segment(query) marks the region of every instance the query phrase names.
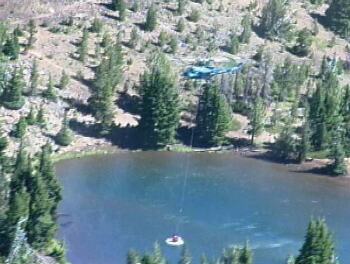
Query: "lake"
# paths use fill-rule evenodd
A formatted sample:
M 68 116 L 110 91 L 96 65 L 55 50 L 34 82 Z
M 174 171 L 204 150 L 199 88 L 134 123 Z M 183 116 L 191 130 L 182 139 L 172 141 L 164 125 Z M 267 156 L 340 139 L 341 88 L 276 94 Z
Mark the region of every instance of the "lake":
M 244 244 L 247 239 L 254 250 L 254 264 L 283 264 L 288 254 L 296 254 L 301 246 L 310 216 L 325 217 L 334 235 L 339 256 L 342 263 L 350 263 L 350 180 L 335 179 L 304 173 L 290 172 L 287 166 L 278 165 L 229 153 L 216 154 L 204 153 L 128 152 L 117 154 L 64 161 L 57 164 L 56 170 L 63 187 L 63 199 L 59 208 L 59 237 L 65 241 L 68 249 L 68 260 L 73 264 L 124 264 L 128 249 L 133 248 L 142 252 L 151 251 L 155 241 L 159 241 L 166 255 L 172 263 L 177 263 L 180 249 L 167 247 L 163 241 L 175 232 L 177 226 L 189 249 L 195 259 L 194 263 L 199 263 L 198 257 L 204 252 L 209 256 L 219 256 L 225 246 L 236 244 Z M 188 174 L 183 206 L 181 201 L 184 181 L 187 168 Z

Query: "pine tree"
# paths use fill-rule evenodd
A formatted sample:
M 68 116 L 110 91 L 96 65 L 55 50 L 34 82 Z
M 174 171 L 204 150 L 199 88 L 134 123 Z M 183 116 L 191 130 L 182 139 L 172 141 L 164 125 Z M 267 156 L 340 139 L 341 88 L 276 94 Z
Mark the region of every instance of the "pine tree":
M 263 119 L 265 115 L 265 107 L 264 103 L 260 97 L 257 97 L 255 100 L 250 118 L 250 123 L 251 128 L 249 132 L 251 135 L 251 145 L 254 145 L 255 137 L 261 134 L 264 128 L 264 123 Z
M 14 171 L 11 176 L 9 195 L 8 204 L 8 209 L 6 213 L 6 217 L 3 228 L 1 228 L 0 245 L 1 252 L 5 253 L 4 255 L 8 254 L 14 237 L 17 224 L 19 220 L 23 219 L 27 217 L 29 212 L 29 205 L 30 197 L 27 191 L 28 169 L 28 155 L 21 144 L 20 148 L 17 154 L 16 160 L 14 166 Z
M 34 60 L 32 66 L 32 68 L 30 76 L 30 90 L 29 94 L 32 95 L 36 95 L 38 86 L 39 78 L 38 65 L 36 60 Z
M 169 45 L 170 49 L 170 53 L 175 54 L 177 50 L 178 46 L 178 41 L 176 36 L 174 35 L 172 35 L 170 39 Z
M 338 124 L 336 129 L 333 133 L 333 139 L 331 151 L 331 158 L 334 160 L 332 165 L 331 166 L 331 173 L 335 176 L 342 176 L 347 175 L 348 171 L 347 169 L 347 165 L 345 161 L 345 154 L 343 146 L 343 131 L 342 127 Z
M 17 138 L 21 138 L 25 135 L 27 127 L 27 122 L 25 117 L 21 117 L 18 122 L 15 126 L 15 128 L 13 132 L 13 136 Z
M 6 108 L 14 110 L 17 110 L 22 108 L 25 102 L 22 94 L 24 89 L 25 85 L 23 78 L 23 73 L 22 69 L 19 69 L 15 68 L 9 81 L 2 95 L 2 103 Z
M 287 34 L 290 29 L 290 23 L 286 19 L 287 8 L 288 4 L 288 0 L 270 0 L 263 9 L 259 27 L 260 31 L 262 32 L 264 36 L 270 39 L 278 38 L 283 37 Z
M 165 31 L 161 31 L 158 38 L 158 44 L 162 49 L 168 42 L 168 35 Z
M 234 33 L 233 33 L 230 38 L 229 44 L 228 45 L 228 49 L 231 54 L 236 54 L 239 50 L 239 40 L 238 36 Z
M 43 96 L 49 100 L 54 101 L 58 100 L 57 99 L 57 95 L 55 91 L 54 85 L 51 74 L 50 73 L 49 78 L 46 91 L 43 94 Z
M 305 111 L 305 120 L 302 129 L 301 140 L 299 146 L 299 150 L 298 161 L 301 163 L 305 161 L 308 153 L 309 153 L 310 149 L 310 128 L 307 111 Z
M 56 176 L 54 167 L 51 156 L 52 151 L 51 146 L 48 142 L 47 144 L 43 146 L 40 158 L 39 168 L 39 172 L 48 191 L 48 195 L 50 202 L 51 206 L 50 208 L 50 212 L 53 217 L 55 217 L 58 204 L 61 200 L 62 198 L 60 185 Z
M 28 125 L 34 125 L 36 122 L 36 112 L 34 108 L 32 107 L 34 106 L 31 106 L 30 110 L 25 119 Z
M 182 249 L 181 254 L 181 258 L 179 262 L 177 263 L 180 264 L 191 264 L 192 262 L 192 258 L 188 249 L 187 246 L 184 246 Z
M 253 256 L 252 251 L 249 246 L 248 241 L 242 249 L 240 249 L 240 254 L 239 258 L 240 264 L 253 264 Z
M 19 189 L 10 197 L 9 202 L 8 209 L 6 213 L 6 217 L 4 225 L 1 229 L 3 229 L 0 239 L 0 247 L 1 251 L 4 255 L 8 254 L 15 235 L 16 227 L 19 220 L 27 217 L 29 209 L 29 203 L 30 197 L 24 186 Z
M 40 127 L 44 128 L 46 125 L 45 115 L 44 111 L 44 107 L 45 106 L 41 105 L 38 112 L 36 120 L 36 122 Z
M 89 32 L 87 28 L 84 28 L 83 30 L 83 34 L 82 39 L 79 44 L 78 49 L 78 59 L 82 62 L 84 63 L 86 61 L 86 57 L 88 52 L 88 44 Z
M 146 31 L 152 31 L 156 28 L 157 24 L 157 10 L 155 5 L 153 3 L 149 9 L 148 9 L 146 17 L 146 21 L 144 27 Z
M 1 174 L 4 173 L 6 169 L 7 163 L 7 158 L 5 152 L 6 149 L 8 145 L 8 141 L 4 134 L 3 130 L 2 129 L 0 125 L 0 178 L 3 177 L 5 177 L 6 176 Z M 4 187 L 7 185 L 5 183 L 1 185 Z M 6 182 L 8 181 L 6 180 L 5 180 Z M 0 124 L 1 126 L 1 122 Z M 1 204 L 0 206 L 1 208 Z
M 206 255 L 201 255 L 200 262 L 200 264 L 209 264 L 212 262 L 209 262 L 208 257 L 207 259 Z
M 27 47 L 26 47 L 27 49 L 32 48 L 32 47 L 34 43 L 34 38 L 36 31 L 36 26 L 34 20 L 31 19 L 28 24 L 29 37 L 28 40 Z
M 220 93 L 219 88 L 217 84 L 206 84 L 203 89 L 204 89 L 203 93 L 200 98 L 199 104 L 200 104 L 196 119 L 196 126 L 195 133 L 197 142 L 201 145 L 205 145 L 209 146 L 220 145 L 224 143 L 225 139 L 225 135 L 231 127 L 232 123 L 232 119 L 230 110 L 225 98 Z
M 316 220 L 312 219 L 309 224 L 303 245 L 298 256 L 295 261 L 295 264 L 312 264 L 316 263 L 325 264 L 336 264 L 335 255 L 335 249 L 333 240 L 332 235 L 323 219 Z
M 109 36 L 108 32 L 105 32 L 104 34 L 100 45 L 102 46 L 100 47 L 106 48 L 111 46 L 112 41 L 110 35 Z
M 243 17 L 241 24 L 243 28 L 243 30 L 239 38 L 240 42 L 243 43 L 249 43 L 251 36 L 252 29 L 251 26 L 252 22 L 251 18 L 249 14 L 248 14 Z
M 91 96 L 89 100 L 90 106 L 94 113 L 95 118 L 101 123 L 102 127 L 102 133 L 106 133 L 112 123 L 113 116 L 113 112 L 112 110 L 116 87 L 120 81 L 122 76 L 122 71 L 123 59 L 121 47 L 119 43 L 110 48 L 106 56 L 98 67 L 97 70 L 94 82 L 94 89 Z
M 334 0 L 330 2 L 330 6 L 329 7 L 326 11 L 326 17 L 329 25 L 331 29 L 339 34 L 343 37 L 346 38 L 350 37 L 350 2 L 347 0 Z
M 296 45 L 292 48 L 292 52 L 297 55 L 300 56 L 306 56 L 310 53 L 310 49 L 312 45 L 313 41 L 313 39 L 312 34 L 310 30 L 306 28 L 305 28 L 298 32 L 298 33 L 296 41 Z
M 344 139 L 343 146 L 344 144 L 344 149 L 346 152 L 346 156 L 349 156 L 350 152 L 350 85 L 347 85 L 343 90 L 345 91 L 343 97 L 341 107 L 341 113 L 343 120 L 344 126 L 343 124 L 344 130 Z
M 140 130 L 143 134 L 144 142 L 145 146 L 150 147 L 161 147 L 174 142 L 174 140 L 179 121 L 179 97 L 176 85 L 175 73 L 173 71 L 169 62 L 163 54 L 157 54 L 153 57 L 152 62 L 149 66 L 149 71 L 144 73 L 141 80 L 141 103 L 140 107 L 141 111 Z
M 177 12 L 179 15 L 183 15 L 185 11 L 185 8 L 187 0 L 177 0 Z
M 55 139 L 57 143 L 58 144 L 62 146 L 66 146 L 70 145 L 73 139 L 72 131 L 69 129 L 67 116 L 67 112 L 65 112 L 64 118 L 62 122 L 62 127 L 61 129 L 56 136 L 56 139 Z
M 69 77 L 63 69 L 59 85 L 59 88 L 63 90 L 64 89 L 68 86 L 70 79 Z
M 184 31 L 185 27 L 185 20 L 182 18 L 180 18 L 177 24 L 176 29 L 177 31 L 181 33 L 182 32 Z
M 53 217 L 51 213 L 52 203 L 49 196 L 48 189 L 45 182 L 42 178 L 43 175 L 35 172 L 30 162 L 29 165 L 29 175 L 30 184 L 28 189 L 30 196 L 29 212 L 29 216 L 27 222 L 26 229 L 28 237 L 28 242 L 36 249 L 45 248 L 48 244 L 54 237 L 56 230 L 56 225 Z
M 140 8 L 140 4 L 139 0 L 134 0 L 132 5 L 131 10 L 135 12 L 139 12 Z
M 103 24 L 101 20 L 99 18 L 95 17 L 91 25 L 90 31 L 94 33 L 101 33 L 101 32 L 103 28 Z
M 131 32 L 131 34 L 130 39 L 128 43 L 129 47 L 134 49 L 135 48 L 136 48 L 140 40 L 140 35 L 139 37 L 138 31 L 136 27 L 134 27 Z
M 286 160 L 287 161 L 292 160 L 296 160 L 300 154 L 298 149 L 299 145 L 296 138 L 296 134 L 295 127 L 293 127 L 293 123 L 290 119 L 285 122 L 285 123 L 283 128 L 275 142 L 272 149 L 274 156 L 282 160 Z
M 126 4 L 124 0 L 113 0 L 113 6 L 114 10 L 119 12 L 119 19 L 122 21 L 126 20 L 125 19 L 126 11 Z
M 153 263 L 162 264 L 167 264 L 167 262 L 163 254 L 159 244 L 157 241 L 154 245 L 153 253 L 152 255 L 152 259 Z
M 14 34 L 10 36 L 9 35 L 2 49 L 2 52 L 12 60 L 17 60 L 20 52 L 20 47 L 18 39 L 18 37 Z
M 324 102 L 325 100 L 324 91 L 321 85 L 318 85 L 311 99 L 310 106 L 310 110 L 309 117 L 311 128 L 311 143 L 314 150 L 319 150 L 324 149 L 327 142 L 328 135 L 326 125 L 326 114 Z
M 137 264 L 141 262 L 139 254 L 134 250 L 129 250 L 127 255 L 127 259 L 126 264 Z

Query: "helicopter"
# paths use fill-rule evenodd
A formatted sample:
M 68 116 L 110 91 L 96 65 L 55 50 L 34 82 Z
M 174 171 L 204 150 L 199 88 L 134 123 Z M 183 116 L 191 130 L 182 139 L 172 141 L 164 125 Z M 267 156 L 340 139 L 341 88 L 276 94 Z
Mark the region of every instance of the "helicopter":
M 243 63 L 239 63 L 238 65 L 231 67 L 218 67 L 206 65 L 198 66 L 194 66 L 190 67 L 184 71 L 183 75 L 185 78 L 192 79 L 198 79 L 207 80 L 217 75 L 228 73 L 234 74 L 235 73 L 239 72 L 243 67 Z

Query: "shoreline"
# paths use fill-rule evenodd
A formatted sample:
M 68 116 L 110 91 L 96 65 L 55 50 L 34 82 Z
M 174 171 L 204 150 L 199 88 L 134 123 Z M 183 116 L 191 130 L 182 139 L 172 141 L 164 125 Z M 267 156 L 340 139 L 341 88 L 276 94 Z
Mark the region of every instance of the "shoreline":
M 288 166 L 290 171 L 301 172 L 332 178 L 350 179 L 350 175 L 335 177 L 323 172 L 323 168 L 329 164 L 329 160 L 325 159 L 315 159 L 301 163 L 302 164 L 291 162 L 284 162 L 273 158 L 270 154 L 268 150 L 261 148 L 250 148 L 248 147 L 240 148 L 232 146 L 226 146 L 207 148 L 191 148 L 185 145 L 176 144 L 176 145 L 167 146 L 162 149 L 156 150 L 153 151 L 163 152 L 188 153 L 229 153 L 247 158 L 261 160 L 284 167 Z M 52 159 L 55 164 L 62 161 L 77 159 L 93 156 L 108 155 L 126 152 L 143 152 L 149 150 L 137 149 L 133 150 L 127 149 L 122 149 L 116 146 L 107 144 L 103 145 L 88 146 L 80 149 L 74 149 L 66 151 L 62 151 L 61 153 L 54 153 Z

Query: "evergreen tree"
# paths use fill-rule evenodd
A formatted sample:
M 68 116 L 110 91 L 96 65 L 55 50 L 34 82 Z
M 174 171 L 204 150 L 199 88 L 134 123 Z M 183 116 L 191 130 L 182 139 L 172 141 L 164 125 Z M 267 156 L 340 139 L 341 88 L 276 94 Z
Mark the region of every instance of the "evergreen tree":
M 22 69 L 19 69 L 15 68 L 9 81 L 8 82 L 2 95 L 2 103 L 6 108 L 14 110 L 18 110 L 18 109 L 22 108 L 25 102 L 22 93 L 25 86 L 25 84 L 23 78 L 23 73 Z
M 167 262 L 163 254 L 159 244 L 157 241 L 154 245 L 153 253 L 152 258 L 153 263 L 162 264 L 167 264 Z
M 294 256 L 290 255 L 287 259 L 287 260 L 286 264 L 295 264 L 295 260 Z
M 182 18 L 180 18 L 177 24 L 176 29 L 177 31 L 181 33 L 182 32 L 184 31 L 185 27 L 185 20 Z
M 176 36 L 174 35 L 172 35 L 170 39 L 169 45 L 170 49 L 170 53 L 175 54 L 177 50 L 178 46 L 178 41 Z
M 119 12 L 119 19 L 122 21 L 126 20 L 125 19 L 126 11 L 126 4 L 124 0 L 113 0 L 113 6 L 114 10 Z
M 272 39 L 277 38 L 284 37 L 290 30 L 290 22 L 286 19 L 288 0 L 270 0 L 262 10 L 262 15 L 259 28 L 265 37 Z
M 19 220 L 24 219 L 28 216 L 29 206 L 30 197 L 27 191 L 27 187 L 26 182 L 28 178 L 28 155 L 21 144 L 14 166 L 14 171 L 11 177 L 9 194 L 8 205 L 8 209 L 6 213 L 6 217 L 3 228 L 1 228 L 0 245 L 1 252 L 6 253 L 3 255 L 7 255 L 9 253 L 10 247 L 14 238 L 16 227 Z
M 21 138 L 25 135 L 27 127 L 27 122 L 25 117 L 21 117 L 18 122 L 15 126 L 15 128 L 13 132 L 13 136 L 17 138 Z
M 308 152 L 309 154 L 310 148 L 310 127 L 308 117 L 308 113 L 309 112 L 305 111 L 305 120 L 302 129 L 301 140 L 299 146 L 299 155 L 298 159 L 300 163 L 304 162 L 306 159 Z
M 168 35 L 165 31 L 161 31 L 158 38 L 158 44 L 162 49 L 168 42 Z
M 306 28 L 302 29 L 304 30 L 299 31 L 297 37 L 296 41 L 296 45 L 292 48 L 292 52 L 297 55 L 300 56 L 306 56 L 310 53 L 310 49 L 313 41 L 313 39 L 311 31 Z
M 146 21 L 144 26 L 146 31 L 152 31 L 156 28 L 157 24 L 157 10 L 155 5 L 153 3 L 149 9 L 148 9 L 146 17 Z
M 36 31 L 36 26 L 34 20 L 31 19 L 28 24 L 28 28 L 29 36 L 28 41 L 26 49 L 27 47 L 27 49 L 32 48 L 32 47 L 34 43 L 34 38 Z
M 330 2 L 330 6 L 329 7 L 326 11 L 326 17 L 329 25 L 331 29 L 339 34 L 343 37 L 347 38 L 350 37 L 350 2 L 347 0 L 334 0 Z
M 225 140 L 225 135 L 231 127 L 232 123 L 232 119 L 230 110 L 225 98 L 220 93 L 219 88 L 217 84 L 207 84 L 204 86 L 204 90 L 199 100 L 199 107 L 196 119 L 196 127 L 195 131 L 196 139 L 199 144 L 208 146 L 219 145 L 223 144 Z
M 36 120 L 36 122 L 41 128 L 42 126 L 42 128 L 46 126 L 46 122 L 45 118 L 44 107 L 45 106 L 41 105 L 38 112 Z
M 1 229 L 0 243 L 0 247 L 1 251 L 4 255 L 8 254 L 15 235 L 16 228 L 18 221 L 25 218 L 28 216 L 29 206 L 29 202 L 30 198 L 28 193 L 23 186 L 19 189 L 10 197 L 9 202 L 8 209 L 6 213 L 6 219 L 4 225 Z
M 249 14 L 248 14 L 243 17 L 241 24 L 243 28 L 243 30 L 239 38 L 240 42 L 243 43 L 249 43 L 251 36 L 252 29 L 251 26 L 252 23 L 251 18 Z
M 56 229 L 56 225 L 53 217 L 51 214 L 52 203 L 49 198 L 48 188 L 47 188 L 46 183 L 42 178 L 41 174 L 35 172 L 30 162 L 29 164 L 29 171 L 30 175 L 29 177 L 30 183 L 29 188 L 30 198 L 29 211 L 29 215 L 26 227 L 28 237 L 28 241 L 34 248 L 38 249 L 45 248 L 48 244 L 54 237 Z
M 103 24 L 101 20 L 96 17 L 95 17 L 93 21 L 91 26 L 90 31 L 94 33 L 99 33 L 101 32 L 103 28 Z
M 187 246 L 183 246 L 181 253 L 181 257 L 179 262 L 177 263 L 180 264 L 191 264 L 192 262 L 192 258 L 188 249 Z
M 129 250 L 128 254 L 127 255 L 127 259 L 126 264 L 137 264 L 141 262 L 139 254 L 135 251 L 133 250 Z
M 36 95 L 38 86 L 39 78 L 38 65 L 36 60 L 34 60 L 32 66 L 32 68 L 30 76 L 30 90 L 29 94 L 32 95 Z
M 2 183 L 2 185 L 0 181 L 0 185 L 7 191 L 7 188 L 5 188 L 7 182 L 7 181 L 5 178 L 4 172 L 5 172 L 7 164 L 7 158 L 5 154 L 5 151 L 8 145 L 8 141 L 4 134 L 3 130 L 2 129 L 0 125 L 0 180 L 2 177 L 6 183 Z M 0 219 L 1 217 L 1 209 L 0 211 Z M 0 195 L 1 197 L 1 193 L 0 191 Z M 1 204 L 0 202 L 0 206 L 1 208 Z
M 118 43 L 110 48 L 106 56 L 98 67 L 97 70 L 94 82 L 94 88 L 91 96 L 89 100 L 90 106 L 94 113 L 95 118 L 101 123 L 102 127 L 102 132 L 105 133 L 111 125 L 113 117 L 113 113 L 112 108 L 117 84 L 120 82 L 122 75 L 122 71 L 123 59 L 121 47 Z
M 68 86 L 70 79 L 69 77 L 63 69 L 59 85 L 59 88 L 63 90 L 64 89 Z
M 273 154 L 280 159 L 285 160 L 296 160 L 300 154 L 298 150 L 299 142 L 297 141 L 295 128 L 293 127 L 293 123 L 291 119 L 289 119 L 284 126 L 277 139 L 273 146 Z
M 50 73 L 48 82 L 47 86 L 47 90 L 43 93 L 43 96 L 49 100 L 54 101 L 58 100 L 57 99 L 57 94 L 56 94 L 52 78 L 51 74 Z
M 324 220 L 320 219 L 316 220 L 312 219 L 309 224 L 305 238 L 304 243 L 301 249 L 299 254 L 296 259 L 295 264 L 314 264 L 318 263 L 323 264 L 336 264 L 335 255 L 335 249 L 333 240 L 332 235 L 327 226 Z
M 343 132 L 341 127 L 342 126 L 338 125 L 336 130 L 333 133 L 333 139 L 331 151 L 331 158 L 334 160 L 332 165 L 331 166 L 331 173 L 336 176 L 342 176 L 347 175 L 348 171 L 347 169 L 347 165 L 345 161 L 345 154 L 343 146 L 343 135 L 342 137 Z
M 250 118 L 250 123 L 251 128 L 249 132 L 251 135 L 251 145 L 255 145 L 254 144 L 255 137 L 261 134 L 264 128 L 264 121 L 263 121 L 265 114 L 265 107 L 264 103 L 260 97 L 256 97 Z
M 130 48 L 136 48 L 140 40 L 140 35 L 139 37 L 138 31 L 136 27 L 134 27 L 131 32 L 131 34 L 130 39 L 128 44 Z
M 131 10 L 135 12 L 139 12 L 140 8 L 140 4 L 139 0 L 134 0 L 133 3 L 132 8 L 131 6 Z
M 62 123 L 62 127 L 61 129 L 56 136 L 56 143 L 62 146 L 69 146 L 73 139 L 72 131 L 69 129 L 67 116 L 67 112 L 65 112 L 64 118 Z
M 18 39 L 18 37 L 14 34 L 10 36 L 9 35 L 2 49 L 2 52 L 12 60 L 16 60 L 18 58 L 20 51 L 20 47 Z
M 243 248 L 235 247 L 231 247 L 224 249 L 224 251 L 220 260 L 219 263 L 246 264 L 251 264 L 253 263 L 253 259 L 252 252 L 247 243 Z
M 0 54 L 2 54 L 4 46 L 5 43 L 8 37 L 8 27 L 5 22 L 0 22 Z
M 187 0 L 177 0 L 177 12 L 179 15 L 183 15 L 185 11 L 185 8 Z
M 30 110 L 28 114 L 25 119 L 28 125 L 34 125 L 36 122 L 36 114 L 35 109 L 31 106 Z
M 87 28 L 84 28 L 83 33 L 82 39 L 79 44 L 78 49 L 78 59 L 82 62 L 84 63 L 86 61 L 86 57 L 88 52 L 88 44 L 89 32 Z
M 249 246 L 248 242 L 247 242 L 244 247 L 240 250 L 240 256 L 239 258 L 240 264 L 253 264 L 253 256 L 252 251 Z
M 228 49 L 231 54 L 236 54 L 239 50 L 239 40 L 238 36 L 234 33 L 233 33 L 230 38 L 229 44 L 228 45 Z
M 314 149 L 315 150 L 319 150 L 323 149 L 326 144 L 328 135 L 326 127 L 326 118 L 324 102 L 324 97 L 325 99 L 324 92 L 322 86 L 318 85 L 316 90 L 311 98 L 309 118 L 311 126 L 311 143 Z
M 169 62 L 163 54 L 156 54 L 153 58 L 148 72 L 145 72 L 141 80 L 141 103 L 140 107 L 141 111 L 140 130 L 143 134 L 144 142 L 147 147 L 160 147 L 174 142 L 174 140 L 179 121 L 179 97 L 176 85 L 175 73 L 173 71 Z
M 52 151 L 51 147 L 49 143 L 47 143 L 47 144 L 43 146 L 40 158 L 39 166 L 39 170 L 38 172 L 41 176 L 46 187 L 48 191 L 48 198 L 51 202 L 49 203 L 51 204 L 50 211 L 52 217 L 55 217 L 58 204 L 61 200 L 62 198 L 60 185 L 56 176 L 54 167 L 51 156 Z
M 343 146 L 344 144 L 344 149 L 346 152 L 346 156 L 349 156 L 350 154 L 350 87 L 348 84 L 343 90 L 345 91 L 343 97 L 341 107 L 341 113 L 343 120 L 344 126 L 343 124 L 344 132 L 344 139 Z

